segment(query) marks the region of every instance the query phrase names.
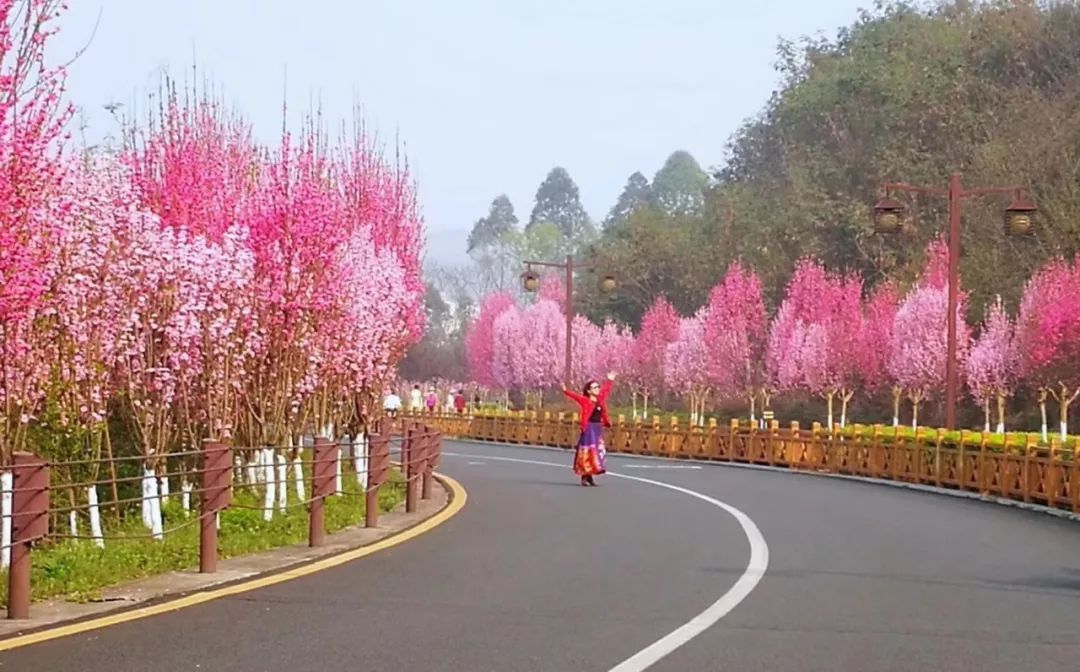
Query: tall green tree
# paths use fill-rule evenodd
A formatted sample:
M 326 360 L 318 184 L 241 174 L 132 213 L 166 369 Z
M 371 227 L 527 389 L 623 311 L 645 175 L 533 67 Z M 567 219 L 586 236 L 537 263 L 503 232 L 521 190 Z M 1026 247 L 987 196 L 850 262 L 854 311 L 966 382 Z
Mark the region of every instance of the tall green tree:
M 471 253 L 479 249 L 486 248 L 499 242 L 504 233 L 516 229 L 519 221 L 514 211 L 513 204 L 505 193 L 495 198 L 490 205 L 488 215 L 476 221 L 469 235 L 467 243 L 467 252 Z
M 634 211 L 649 204 L 652 194 L 648 179 L 639 171 L 635 171 L 628 179 L 626 184 L 616 203 L 612 208 L 604 221 L 604 230 L 609 231 L 614 227 L 627 221 Z
M 705 191 L 708 181 L 708 176 L 689 152 L 681 150 L 672 153 L 654 177 L 651 192 L 653 203 L 658 210 L 672 216 L 701 215 L 704 209 Z
M 541 222 L 548 222 L 556 226 L 567 239 L 578 240 L 590 235 L 593 228 L 591 221 L 581 202 L 578 186 L 563 167 L 554 167 L 537 189 L 534 206 L 527 227 L 530 228 Z

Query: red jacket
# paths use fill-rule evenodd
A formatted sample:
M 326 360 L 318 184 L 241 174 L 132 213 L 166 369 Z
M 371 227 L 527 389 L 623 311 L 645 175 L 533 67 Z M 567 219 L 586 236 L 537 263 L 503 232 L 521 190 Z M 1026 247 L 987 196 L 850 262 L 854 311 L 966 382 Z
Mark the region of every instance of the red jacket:
M 591 415 L 595 405 L 599 405 L 601 412 L 601 425 L 609 428 L 611 424 L 606 404 L 606 400 L 611 390 L 613 385 L 611 380 L 605 380 L 601 385 L 596 404 L 586 396 L 570 390 L 564 390 L 563 393 L 578 404 L 580 408 L 581 426 L 582 432 L 586 429 L 589 423 L 589 418 Z

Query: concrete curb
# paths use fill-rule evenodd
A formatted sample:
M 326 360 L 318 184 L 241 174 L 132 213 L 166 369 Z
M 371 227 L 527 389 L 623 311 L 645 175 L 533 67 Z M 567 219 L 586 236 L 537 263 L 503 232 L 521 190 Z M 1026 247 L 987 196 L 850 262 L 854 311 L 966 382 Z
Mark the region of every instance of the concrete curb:
M 870 484 L 887 486 L 930 494 L 989 503 L 1052 516 L 1080 523 L 1080 514 L 1060 509 L 994 496 L 985 496 L 972 492 L 942 488 L 921 484 L 842 474 L 797 470 L 781 467 L 733 462 L 684 458 L 679 459 L 614 452 L 608 454 L 626 459 L 696 464 L 717 467 L 724 467 L 782 473 L 794 475 L 837 479 Z M 568 449 L 546 446 L 539 446 L 448 437 L 451 441 L 481 445 L 495 445 L 513 448 L 524 448 L 557 452 L 568 452 Z

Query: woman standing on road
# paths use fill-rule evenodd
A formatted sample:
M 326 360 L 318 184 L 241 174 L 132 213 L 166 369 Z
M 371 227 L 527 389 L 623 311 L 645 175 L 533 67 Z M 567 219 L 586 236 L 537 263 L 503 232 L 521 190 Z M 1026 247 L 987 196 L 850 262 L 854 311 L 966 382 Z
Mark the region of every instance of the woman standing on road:
M 603 427 L 611 427 L 606 404 L 606 400 L 612 388 L 615 375 L 610 372 L 602 385 L 596 381 L 590 381 L 586 384 L 583 395 L 569 390 L 563 385 L 562 390 L 565 395 L 577 403 L 580 409 L 582 431 L 576 448 L 573 469 L 575 474 L 581 477 L 581 486 L 597 486 L 593 476 L 605 473 L 605 459 L 606 453 L 603 438 Z

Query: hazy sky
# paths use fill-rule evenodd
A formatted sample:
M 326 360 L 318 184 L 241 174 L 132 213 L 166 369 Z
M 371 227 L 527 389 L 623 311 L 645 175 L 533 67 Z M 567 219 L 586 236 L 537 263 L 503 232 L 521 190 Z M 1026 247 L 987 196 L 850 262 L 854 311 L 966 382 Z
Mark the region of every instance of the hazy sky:
M 434 240 L 445 241 L 449 231 L 469 228 L 498 193 L 509 193 L 521 219 L 526 220 L 536 187 L 551 167 L 563 164 L 580 186 L 584 203 L 594 218 L 602 218 L 634 169 L 651 177 L 673 149 L 688 149 L 706 168 L 723 162 L 725 142 L 744 119 L 762 109 L 777 80 L 773 67 L 777 38 L 822 33 L 832 36 L 838 27 L 851 23 L 868 0 L 434 0 L 75 0 L 65 19 L 53 55 L 68 55 L 87 41 L 100 14 L 100 23 L 87 51 L 71 68 L 68 88 L 74 102 L 84 108 L 91 142 L 109 131 L 113 124 L 101 106 L 112 101 L 143 106 L 164 71 L 183 77 L 195 63 L 254 124 L 257 135 L 268 143 L 277 140 L 286 75 L 292 122 L 317 99 L 330 119 L 347 119 L 358 102 L 383 135 L 401 134 L 418 180 L 424 212 Z

